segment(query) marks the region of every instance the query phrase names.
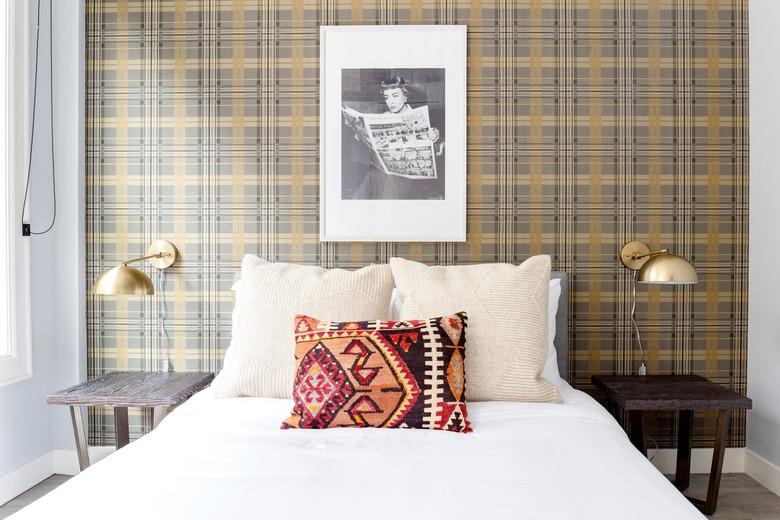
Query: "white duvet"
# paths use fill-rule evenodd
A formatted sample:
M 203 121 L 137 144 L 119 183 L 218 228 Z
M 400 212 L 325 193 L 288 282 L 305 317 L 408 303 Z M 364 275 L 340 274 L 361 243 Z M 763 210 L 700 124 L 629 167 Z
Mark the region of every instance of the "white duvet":
M 295 518 L 306 519 L 602 519 L 699 519 L 704 518 L 630 443 L 611 416 L 588 395 L 563 385 L 564 405 L 501 402 L 469 403 L 473 434 L 412 430 L 350 429 L 313 430 L 279 430 L 280 424 L 290 411 L 291 401 L 255 398 L 214 399 L 206 389 L 170 414 L 156 430 L 101 461 L 13 516 L 13 520 L 74 518 L 191 519 Z

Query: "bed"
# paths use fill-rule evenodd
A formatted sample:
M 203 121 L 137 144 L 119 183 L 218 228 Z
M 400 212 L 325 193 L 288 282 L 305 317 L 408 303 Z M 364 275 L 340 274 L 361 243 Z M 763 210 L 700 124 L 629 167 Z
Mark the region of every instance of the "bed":
M 338 428 L 327 430 L 280 430 L 280 422 L 289 413 L 292 402 L 284 399 L 250 398 L 216 399 L 208 388 L 172 412 L 155 430 L 89 468 L 12 517 L 16 520 L 47 518 L 291 518 L 414 518 L 447 519 L 485 518 L 562 519 L 699 519 L 704 517 L 631 444 L 620 426 L 595 400 L 564 382 L 560 389 L 564 403 L 477 402 L 468 404 L 474 433 L 464 434 L 436 431 Z M 559 369 L 564 379 L 568 374 L 566 305 L 560 305 L 556 322 Z M 564 276 L 561 302 L 567 298 Z

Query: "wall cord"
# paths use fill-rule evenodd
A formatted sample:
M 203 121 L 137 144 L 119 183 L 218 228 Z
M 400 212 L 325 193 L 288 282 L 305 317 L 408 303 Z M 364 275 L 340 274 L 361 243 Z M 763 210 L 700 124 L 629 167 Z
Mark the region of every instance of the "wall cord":
M 169 341 L 169 335 L 165 324 L 168 313 L 167 300 L 165 292 L 165 269 L 159 269 L 158 271 L 157 284 L 160 292 L 162 307 L 162 311 L 160 315 L 159 328 L 159 333 L 163 342 L 163 348 L 165 360 L 166 361 L 165 372 L 170 371 L 172 365 L 170 357 L 170 352 L 168 347 Z
M 638 371 L 638 375 L 646 375 L 645 355 L 642 343 L 640 332 L 635 317 L 636 299 L 637 272 L 634 271 L 632 281 L 632 297 L 631 316 L 631 320 L 636 336 L 640 352 L 640 365 Z
M 29 225 L 24 223 L 24 218 L 29 195 L 32 162 L 34 146 L 37 105 L 40 23 L 41 1 L 37 0 L 36 38 L 35 49 L 35 68 L 34 79 L 30 145 L 27 169 L 27 173 L 21 218 L 22 222 L 22 232 L 23 236 L 47 234 L 54 226 L 56 221 L 57 209 L 55 166 L 53 90 L 53 28 L 52 21 L 53 17 L 52 0 L 49 0 L 49 59 L 50 79 L 49 92 L 51 112 L 51 122 L 50 126 L 51 148 L 52 193 L 53 209 L 52 219 L 48 227 L 42 231 L 32 231 Z

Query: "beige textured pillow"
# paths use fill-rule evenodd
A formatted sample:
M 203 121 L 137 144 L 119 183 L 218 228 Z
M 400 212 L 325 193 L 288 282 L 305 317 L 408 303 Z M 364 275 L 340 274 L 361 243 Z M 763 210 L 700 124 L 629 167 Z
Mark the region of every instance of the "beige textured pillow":
M 232 341 L 226 353 L 223 368 L 211 385 L 217 397 L 255 396 L 260 397 L 291 398 L 295 367 L 293 323 L 297 314 L 314 315 L 330 321 L 388 319 L 393 282 L 389 265 L 371 265 L 355 271 L 289 264 L 266 262 L 253 255 L 246 255 L 242 261 L 240 288 L 234 313 Z
M 390 258 L 390 264 L 401 303 L 400 320 L 432 315 L 445 315 L 465 310 L 469 317 L 469 350 L 465 363 L 468 401 L 502 400 L 540 402 L 561 402 L 561 395 L 553 384 L 540 377 L 547 356 L 547 306 L 550 265 L 549 255 L 533 256 L 518 266 L 507 264 L 484 264 L 465 266 L 430 266 L 399 258 Z

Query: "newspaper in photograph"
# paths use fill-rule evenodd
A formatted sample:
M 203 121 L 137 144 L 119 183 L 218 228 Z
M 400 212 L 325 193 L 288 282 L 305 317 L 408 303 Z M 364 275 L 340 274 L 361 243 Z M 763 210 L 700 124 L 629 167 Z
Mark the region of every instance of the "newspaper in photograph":
M 437 175 L 433 142 L 426 137 L 430 129 L 428 106 L 423 106 L 404 113 L 368 114 L 361 113 L 347 107 L 342 108 L 345 123 L 353 129 L 357 138 L 370 150 L 374 164 L 388 175 L 396 175 L 411 179 L 436 179 Z

